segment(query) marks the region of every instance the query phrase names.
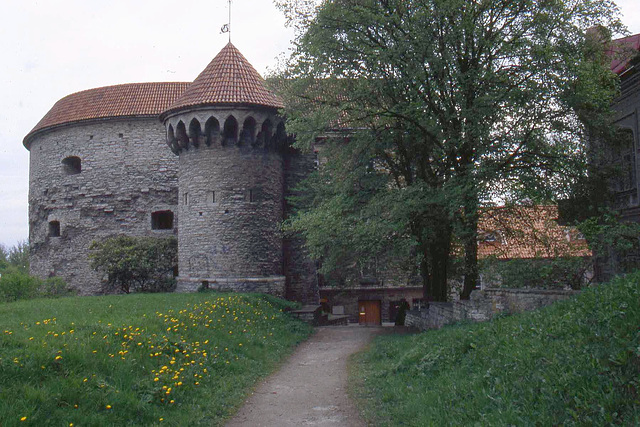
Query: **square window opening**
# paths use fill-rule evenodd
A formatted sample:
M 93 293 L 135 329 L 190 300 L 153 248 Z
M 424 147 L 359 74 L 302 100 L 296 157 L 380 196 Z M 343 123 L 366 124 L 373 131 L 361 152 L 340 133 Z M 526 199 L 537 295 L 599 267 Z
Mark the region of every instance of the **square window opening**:
M 168 210 L 166 211 L 156 211 L 151 214 L 151 225 L 153 230 L 168 230 L 173 229 L 174 215 L 172 211 Z
M 48 233 L 50 237 L 59 237 L 61 236 L 60 227 L 60 222 L 58 221 L 50 221 L 49 224 L 49 233 Z

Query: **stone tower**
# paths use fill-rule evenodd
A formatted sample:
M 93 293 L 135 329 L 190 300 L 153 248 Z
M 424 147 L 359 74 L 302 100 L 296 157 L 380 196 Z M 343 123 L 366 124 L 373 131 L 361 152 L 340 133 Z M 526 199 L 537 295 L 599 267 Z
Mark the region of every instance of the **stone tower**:
M 283 119 L 277 114 L 283 103 L 266 88 L 264 80 L 239 51 L 229 42 L 196 79 L 160 117 L 166 128 L 166 140 L 172 151 L 179 156 L 178 169 L 179 264 L 178 291 L 192 291 L 202 287 L 233 290 L 266 292 L 281 296 L 285 295 L 285 278 L 283 274 L 283 244 L 280 226 L 283 216 L 283 203 L 285 179 L 283 170 L 286 136 Z

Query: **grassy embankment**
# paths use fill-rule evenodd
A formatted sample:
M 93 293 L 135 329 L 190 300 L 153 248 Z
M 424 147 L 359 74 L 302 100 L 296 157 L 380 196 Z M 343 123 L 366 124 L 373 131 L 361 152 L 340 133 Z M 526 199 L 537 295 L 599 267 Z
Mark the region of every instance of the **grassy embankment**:
M 573 299 L 533 312 L 504 317 L 483 324 L 462 324 L 410 336 L 386 336 L 378 338 L 367 352 L 358 355 L 350 366 L 355 380 L 354 392 L 368 417 L 377 425 L 441 426 L 448 425 L 640 425 L 640 272 L 588 290 Z
M 54 425 L 58 426 L 109 425 L 217 425 L 240 403 L 256 380 L 273 370 L 294 345 L 307 337 L 311 330 L 309 326 L 290 318 L 281 311 L 287 303 L 272 298 L 255 295 L 200 293 L 196 294 L 156 294 L 97 297 L 77 297 L 54 300 L 33 300 L 0 305 L 0 425 Z

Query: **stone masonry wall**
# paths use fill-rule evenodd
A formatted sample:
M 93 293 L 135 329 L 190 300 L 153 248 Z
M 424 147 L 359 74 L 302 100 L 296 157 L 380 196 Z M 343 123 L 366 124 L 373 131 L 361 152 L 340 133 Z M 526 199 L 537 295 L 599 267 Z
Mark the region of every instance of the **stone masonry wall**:
M 407 288 L 347 288 L 343 289 L 335 288 L 320 288 L 320 295 L 331 307 L 342 306 L 344 310 L 344 314 L 349 316 L 349 321 L 354 322 L 358 322 L 359 318 L 359 307 L 358 303 L 361 301 L 380 301 L 381 315 L 382 322 L 394 321 L 395 319 L 391 317 L 390 309 L 390 305 L 395 302 L 399 302 L 404 299 L 411 305 L 413 300 L 421 298 L 423 292 L 421 287 Z
M 412 310 L 407 313 L 405 324 L 422 330 L 439 328 L 445 325 L 465 320 L 476 321 L 486 321 L 501 313 L 515 313 L 534 310 L 552 304 L 557 301 L 564 300 L 576 295 L 579 291 L 551 290 L 521 289 L 488 288 L 480 291 L 473 291 L 469 300 L 462 300 L 451 303 L 430 303 L 428 308 L 420 310 Z
M 223 146 L 213 145 L 183 150 L 180 154 L 179 180 L 180 220 L 179 245 L 179 291 L 193 290 L 204 284 L 212 286 L 222 279 L 233 279 L 233 284 L 227 281 L 225 286 L 239 290 L 254 290 L 283 295 L 284 281 L 282 266 L 282 237 L 280 226 L 283 216 L 283 161 L 280 153 L 266 148 L 246 146 Z M 279 289 L 271 289 L 277 285 Z
M 67 125 L 33 137 L 30 147 L 29 213 L 31 254 L 30 259 L 31 273 L 40 277 L 59 276 L 82 294 L 95 294 L 101 291 L 100 277 L 90 268 L 88 259 L 89 247 L 92 241 L 116 234 L 166 236 L 173 235 L 177 225 L 177 214 L 174 218 L 174 230 L 151 230 L 151 212 L 171 209 L 176 214 L 177 194 L 177 159 L 166 145 L 164 127 L 154 118 L 114 119 Z M 81 158 L 81 173 L 68 175 L 61 161 L 70 156 Z M 52 220 L 60 223 L 60 237 L 52 237 L 48 226 Z
M 298 301 L 308 304 L 317 304 L 320 298 L 316 265 L 314 261 L 310 259 L 304 245 L 304 239 L 293 237 L 284 237 L 284 273 L 286 277 L 286 293 L 287 299 Z M 296 186 L 317 168 L 315 153 L 305 154 L 291 150 L 285 156 L 285 216 L 292 212 L 292 206 L 286 199 L 296 194 Z

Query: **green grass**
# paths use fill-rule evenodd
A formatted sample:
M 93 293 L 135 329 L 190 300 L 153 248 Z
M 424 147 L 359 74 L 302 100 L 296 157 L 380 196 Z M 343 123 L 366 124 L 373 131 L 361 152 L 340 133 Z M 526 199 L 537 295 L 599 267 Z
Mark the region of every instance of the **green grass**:
M 286 302 L 260 295 L 200 293 L 196 294 L 155 294 L 95 297 L 77 297 L 54 300 L 37 300 L 0 304 L 0 426 L 25 425 L 84 426 L 114 425 L 218 425 L 240 404 L 256 380 L 271 372 L 295 345 L 310 334 L 311 328 L 283 313 Z
M 588 290 L 573 299 L 533 312 L 501 318 L 483 324 L 462 324 L 410 336 L 385 336 L 378 338 L 367 351 L 356 356 L 350 366 L 353 383 L 352 392 L 374 425 L 438 426 L 449 425 L 640 425 L 640 272 Z

